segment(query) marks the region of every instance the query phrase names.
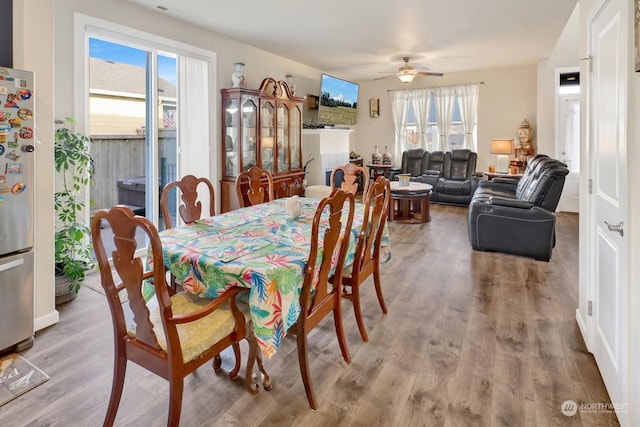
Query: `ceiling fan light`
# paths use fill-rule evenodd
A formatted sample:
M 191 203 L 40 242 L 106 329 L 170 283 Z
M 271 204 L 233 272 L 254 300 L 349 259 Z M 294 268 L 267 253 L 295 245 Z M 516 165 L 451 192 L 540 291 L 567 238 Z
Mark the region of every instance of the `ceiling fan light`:
M 398 75 L 399 80 L 403 83 L 409 83 L 413 81 L 415 77 L 415 74 L 409 73 L 403 73 Z

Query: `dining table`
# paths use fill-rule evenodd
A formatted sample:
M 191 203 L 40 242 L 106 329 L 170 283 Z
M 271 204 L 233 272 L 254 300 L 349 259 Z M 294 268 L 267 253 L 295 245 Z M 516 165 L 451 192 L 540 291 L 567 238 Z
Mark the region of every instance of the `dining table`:
M 192 223 L 165 230 L 159 233 L 163 249 L 164 264 L 185 291 L 204 298 L 216 298 L 232 287 L 249 288 L 248 300 L 253 328 L 259 347 L 264 355 L 270 358 L 275 354 L 290 327 L 296 322 L 301 311 L 300 296 L 307 262 L 310 252 L 312 222 L 321 199 L 296 197 L 300 206 L 299 215 L 292 217 L 286 209 L 287 197 L 198 220 Z M 356 202 L 352 227 L 348 235 L 349 243 L 343 268 L 354 262 L 357 239 L 362 227 L 364 216 L 364 205 Z M 381 263 L 385 263 L 392 257 L 388 230 L 385 225 L 381 242 Z M 320 222 L 321 236 L 328 225 L 328 210 L 325 210 Z M 322 256 L 322 239 L 319 239 L 318 257 Z M 149 253 L 147 263 L 150 267 L 154 261 Z M 343 209 L 343 215 L 347 214 L 348 209 Z

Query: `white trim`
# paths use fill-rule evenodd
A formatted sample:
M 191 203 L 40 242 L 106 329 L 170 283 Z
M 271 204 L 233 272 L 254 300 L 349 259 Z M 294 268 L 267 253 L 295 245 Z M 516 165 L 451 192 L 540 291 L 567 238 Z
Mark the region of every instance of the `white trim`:
M 160 36 L 135 29 L 108 21 L 75 12 L 74 15 L 74 24 L 81 27 L 82 33 L 86 32 L 108 41 L 126 42 L 132 46 L 147 50 L 150 48 L 157 50 L 165 54 L 175 54 L 188 56 L 215 63 L 216 53 L 212 51 L 200 48 L 180 42 Z
M 34 319 L 34 331 L 38 331 L 55 324 L 59 322 L 59 313 L 56 309 L 42 316 L 39 316 Z
M 208 81 L 209 87 L 208 103 L 210 115 L 208 127 L 209 131 L 209 139 L 206 145 L 198 152 L 209 152 L 209 164 L 208 169 L 211 180 L 217 182 L 217 176 L 215 167 L 218 163 L 218 150 L 215 149 L 218 131 L 216 116 L 217 91 L 216 72 L 217 68 L 216 61 L 217 56 L 215 52 L 197 47 L 101 19 L 74 12 L 74 73 L 76 77 L 74 85 L 74 115 L 77 121 L 77 129 L 88 131 L 89 103 L 89 70 L 88 41 L 90 37 L 94 37 L 148 51 L 155 55 L 162 54 L 163 56 L 176 57 L 180 56 L 194 58 L 208 63 L 209 69 Z M 152 218 L 157 218 L 157 204 L 154 200 Z M 180 139 L 177 140 L 178 159 L 181 158 Z M 152 165 L 152 170 L 157 172 L 159 167 L 156 160 Z M 180 94 L 176 94 L 179 105 Z M 182 163 L 190 160 L 182 158 Z M 153 91 L 156 96 L 158 91 Z

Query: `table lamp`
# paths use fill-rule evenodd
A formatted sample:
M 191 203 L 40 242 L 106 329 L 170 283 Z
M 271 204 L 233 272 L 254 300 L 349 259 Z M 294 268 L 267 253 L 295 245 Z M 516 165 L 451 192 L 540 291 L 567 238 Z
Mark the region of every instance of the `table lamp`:
M 496 172 L 501 173 L 509 173 L 509 155 L 513 153 L 514 139 L 492 139 L 491 144 L 491 154 L 497 154 L 496 168 Z

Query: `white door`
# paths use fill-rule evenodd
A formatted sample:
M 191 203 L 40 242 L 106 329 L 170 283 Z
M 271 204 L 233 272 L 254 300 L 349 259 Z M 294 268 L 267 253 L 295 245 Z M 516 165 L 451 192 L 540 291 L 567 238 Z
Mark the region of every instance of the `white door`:
M 627 378 L 628 331 L 627 310 L 627 236 L 622 234 L 627 221 L 627 172 L 625 163 L 627 146 L 627 121 L 630 56 L 628 26 L 629 6 L 625 0 L 605 0 L 594 9 L 589 28 L 589 45 L 592 64 L 590 87 L 590 117 L 589 122 L 591 157 L 592 197 L 590 227 L 592 239 L 590 247 L 592 315 L 590 326 L 591 348 L 612 401 L 616 403 L 628 403 Z M 626 425 L 626 414 L 622 411 L 617 414 L 622 425 Z
M 568 166 L 570 173 L 566 178 L 562 193 L 557 210 L 565 212 L 579 212 L 580 167 L 580 96 L 578 92 L 577 94 L 560 94 L 558 97 L 558 116 L 557 120 L 558 126 L 558 158 Z

